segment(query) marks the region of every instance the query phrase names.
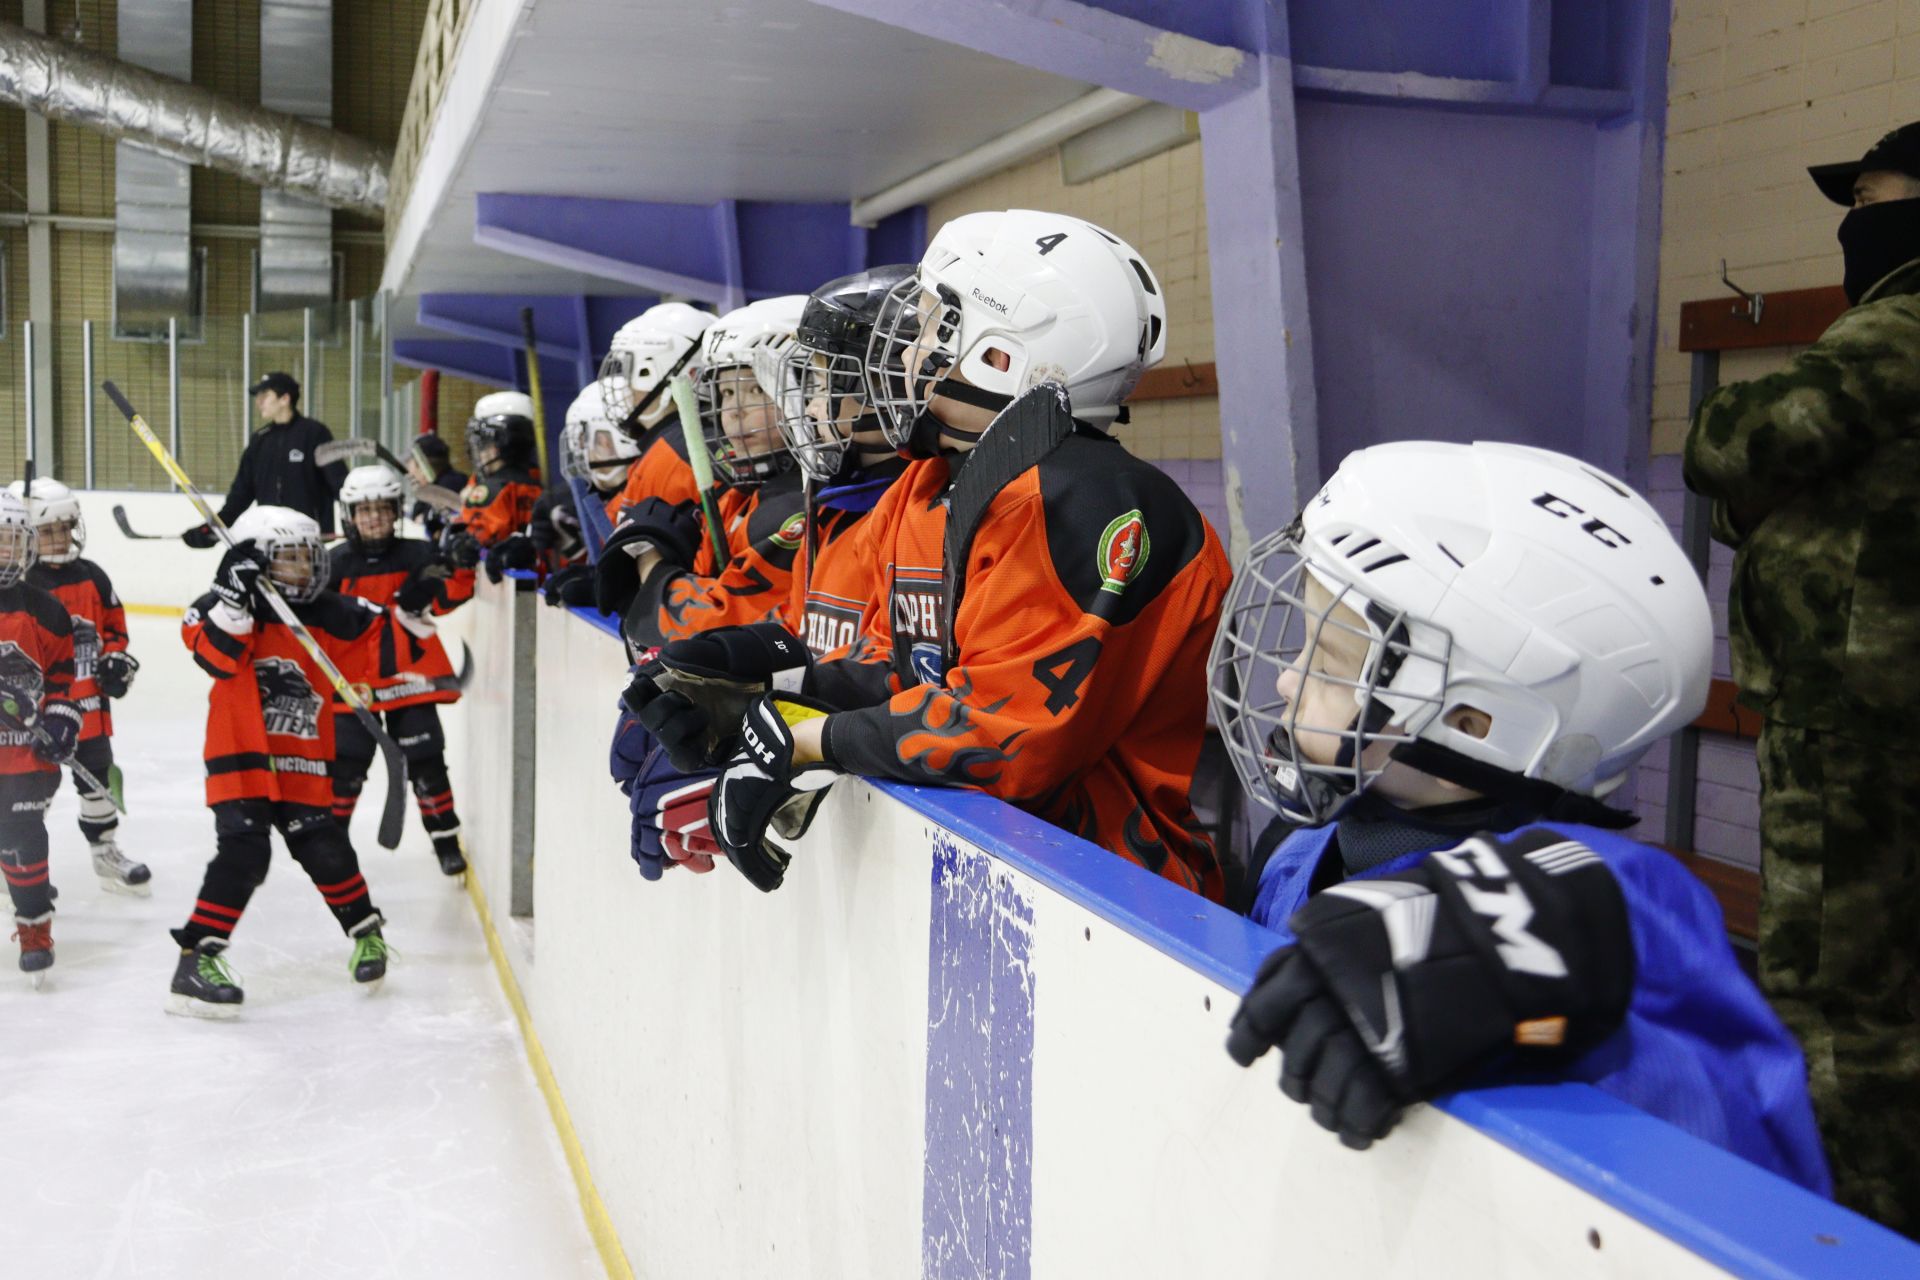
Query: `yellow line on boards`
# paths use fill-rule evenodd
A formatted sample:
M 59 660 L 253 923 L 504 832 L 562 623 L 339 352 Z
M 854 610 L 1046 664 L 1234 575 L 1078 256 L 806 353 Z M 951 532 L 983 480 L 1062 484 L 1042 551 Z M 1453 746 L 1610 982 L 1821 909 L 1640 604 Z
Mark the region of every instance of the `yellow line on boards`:
M 527 1056 L 554 1123 L 573 1178 L 587 1227 L 610 1280 L 635 1280 L 621 1242 L 595 1184 L 571 1118 L 504 950 L 491 920 L 487 900 L 478 883 L 478 866 L 471 866 L 465 877 L 466 889 L 475 907 L 500 983 L 517 1019 Z
M 125 603 L 123 607 L 126 613 L 151 616 L 179 617 L 184 614 L 184 607 L 167 605 Z

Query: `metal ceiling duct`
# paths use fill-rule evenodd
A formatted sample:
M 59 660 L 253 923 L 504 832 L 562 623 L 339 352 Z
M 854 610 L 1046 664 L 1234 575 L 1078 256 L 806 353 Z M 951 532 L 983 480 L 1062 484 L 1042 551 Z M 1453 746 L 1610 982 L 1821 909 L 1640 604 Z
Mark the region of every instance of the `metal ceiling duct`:
M 132 141 L 122 140 L 116 143 L 113 266 L 113 320 L 116 337 L 165 337 L 170 319 L 177 319 L 188 334 L 198 331 L 197 303 L 190 232 L 191 165 Z M 185 79 L 192 77 L 192 0 L 119 0 L 118 41 L 122 60 L 160 74 Z
M 262 0 L 260 16 L 261 106 L 284 112 L 316 125 L 331 126 L 333 45 L 332 0 Z M 328 207 L 288 191 L 262 191 L 256 305 L 261 313 L 325 306 L 334 300 L 332 214 Z
M 187 162 L 231 173 L 271 190 L 287 191 L 325 204 L 384 216 L 391 154 L 372 144 L 276 111 L 235 102 L 212 92 L 0 21 L 0 101 L 143 146 Z

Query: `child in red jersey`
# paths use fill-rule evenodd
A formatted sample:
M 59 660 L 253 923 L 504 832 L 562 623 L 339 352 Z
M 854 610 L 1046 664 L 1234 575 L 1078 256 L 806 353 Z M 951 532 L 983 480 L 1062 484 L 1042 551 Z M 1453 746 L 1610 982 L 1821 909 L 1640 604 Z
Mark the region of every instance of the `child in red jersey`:
M 37 539 L 37 556 L 26 580 L 57 598 L 72 619 L 75 670 L 70 697 L 83 717 L 75 760 L 92 783 L 76 771 L 73 782 L 79 795 L 79 828 L 89 844 L 94 872 L 106 891 L 134 896 L 150 894 L 150 868 L 127 858 L 117 845 L 118 812 L 106 786 L 114 768 L 111 713 L 107 700 L 125 697 L 140 665 L 128 651 L 129 640 L 124 610 L 108 576 L 96 563 L 81 556 L 86 530 L 78 501 L 68 486 L 47 476 L 34 480 L 28 500 Z M 10 489 L 22 494 L 27 486 L 17 481 Z
M 10 491 L 0 491 L 0 866 L 10 894 L 21 951 L 19 965 L 38 982 L 54 960 L 51 935 L 52 903 L 44 812 L 58 786 L 60 765 L 71 759 L 80 733 L 80 713 L 69 699 L 74 670 L 71 619 L 56 599 L 25 580 L 35 556 L 35 539 L 27 503 Z
M 384 610 L 327 590 L 327 554 L 317 521 L 288 508 L 255 506 L 246 511 L 230 530 L 235 543 L 220 563 L 212 588 L 183 617 L 183 638 L 198 665 L 213 677 L 206 736 L 207 800 L 215 815 L 216 850 L 187 923 L 171 932 L 181 949 L 167 1011 L 201 1017 L 233 1017 L 244 999 L 222 956 L 252 894 L 264 880 L 271 860 L 270 832 L 277 829 L 354 945 L 350 966 L 355 982 L 374 985 L 384 977 L 387 957 L 382 916 L 372 902 L 346 829 L 332 816 L 334 735 L 325 673 L 262 597 L 261 576 L 266 573 L 317 644 L 351 681 L 393 674 L 380 652 L 391 638 Z

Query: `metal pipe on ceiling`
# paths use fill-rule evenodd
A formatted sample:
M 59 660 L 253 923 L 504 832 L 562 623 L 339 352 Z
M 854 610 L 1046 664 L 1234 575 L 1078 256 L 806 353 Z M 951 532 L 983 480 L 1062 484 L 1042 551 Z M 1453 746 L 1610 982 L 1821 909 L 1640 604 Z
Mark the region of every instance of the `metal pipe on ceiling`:
M 855 225 L 871 227 L 887 217 L 918 204 L 927 203 L 990 174 L 1033 157 L 1082 132 L 1146 106 L 1150 100 L 1103 87 L 1012 130 L 998 138 L 852 203 L 849 217 Z
M 363 140 L 271 110 L 232 101 L 206 90 L 31 31 L 14 23 L 0 22 L 0 102 L 90 129 L 112 138 L 137 143 L 186 162 L 233 174 L 268 189 L 301 195 L 325 204 L 384 216 L 391 154 Z

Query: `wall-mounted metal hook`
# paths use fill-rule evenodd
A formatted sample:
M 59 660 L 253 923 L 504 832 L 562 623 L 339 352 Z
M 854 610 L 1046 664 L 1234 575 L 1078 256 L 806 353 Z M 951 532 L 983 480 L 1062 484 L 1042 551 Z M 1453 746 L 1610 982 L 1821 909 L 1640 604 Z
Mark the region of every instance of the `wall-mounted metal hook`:
M 1181 384 L 1183 388 L 1190 389 L 1200 385 L 1200 379 L 1194 368 L 1190 358 L 1184 358 L 1185 368 L 1185 373 Z
M 1723 258 L 1720 263 L 1720 281 L 1738 295 L 1746 302 L 1746 311 L 1751 323 L 1757 326 L 1761 323 L 1765 301 L 1764 293 L 1747 291 L 1731 281 L 1728 275 L 1727 261 Z

